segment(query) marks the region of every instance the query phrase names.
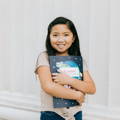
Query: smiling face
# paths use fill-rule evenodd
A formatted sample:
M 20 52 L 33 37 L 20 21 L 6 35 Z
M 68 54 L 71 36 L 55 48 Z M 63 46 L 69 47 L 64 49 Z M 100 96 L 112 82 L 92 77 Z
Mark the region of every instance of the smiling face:
M 68 55 L 68 50 L 71 46 L 74 41 L 74 39 L 73 34 L 67 26 L 66 24 L 59 24 L 54 26 L 53 25 L 50 35 L 50 42 L 52 47 L 56 50 L 57 50 L 58 54 L 57 52 L 57 55 L 65 56 Z

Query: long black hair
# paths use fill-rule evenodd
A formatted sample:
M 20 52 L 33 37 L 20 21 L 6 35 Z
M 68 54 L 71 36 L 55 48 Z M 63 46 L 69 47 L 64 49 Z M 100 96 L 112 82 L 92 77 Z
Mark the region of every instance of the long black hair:
M 48 31 L 46 39 L 46 47 L 47 53 L 49 56 L 52 55 L 56 55 L 57 51 L 51 46 L 50 39 L 50 34 L 53 26 L 57 25 L 58 24 L 63 24 L 67 25 L 67 26 L 69 29 L 73 34 L 73 36 L 75 39 L 71 46 L 68 50 L 68 54 L 70 55 L 77 56 L 81 56 L 81 54 L 79 44 L 79 40 L 77 32 L 75 27 L 72 21 L 64 17 L 58 17 L 52 21 L 49 25 L 48 27 Z

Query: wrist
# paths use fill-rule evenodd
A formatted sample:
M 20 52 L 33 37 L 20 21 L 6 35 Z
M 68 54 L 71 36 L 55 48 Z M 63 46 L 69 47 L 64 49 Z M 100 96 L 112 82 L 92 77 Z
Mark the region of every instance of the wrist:
M 69 84 L 71 87 L 74 81 L 74 79 L 70 77 L 69 82 Z
M 76 101 L 77 100 L 82 102 L 84 100 L 84 96 L 85 96 L 82 92 L 78 91 L 76 92 L 78 92 L 77 95 L 78 93 L 77 97 Z
M 76 91 L 76 100 L 80 100 L 81 99 L 81 95 L 79 91 Z

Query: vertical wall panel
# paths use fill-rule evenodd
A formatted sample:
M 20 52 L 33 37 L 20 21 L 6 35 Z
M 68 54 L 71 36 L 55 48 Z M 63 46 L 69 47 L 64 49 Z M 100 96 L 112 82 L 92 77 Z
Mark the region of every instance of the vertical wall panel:
M 40 48 L 43 46 L 41 42 L 43 40 L 39 37 L 44 33 L 41 33 L 41 20 L 42 22 L 41 15 L 41 1 L 39 0 L 34 1 L 25 0 L 24 3 L 24 44 L 24 53 L 23 51 L 24 57 L 24 82 L 23 80 L 24 86 L 24 92 L 25 94 L 29 94 L 34 95 L 39 93 L 36 92 L 39 92 L 38 86 L 37 85 L 36 87 L 37 83 L 34 72 L 35 65 L 37 54 L 38 56 L 38 52 L 36 52 L 37 48 L 39 51 L 43 48 Z M 36 54 L 36 58 L 35 56 Z
M 108 59 L 109 55 L 108 53 L 109 47 L 109 2 L 108 0 L 104 0 L 98 1 L 91 0 L 90 5 L 90 28 L 89 48 L 89 65 L 91 73 L 96 84 L 97 91 L 95 96 L 90 96 L 89 103 L 104 105 L 107 105 L 108 93 L 108 67 L 109 63 Z
M 9 13 L 10 29 L 10 36 L 9 38 L 10 42 L 9 46 L 10 44 L 10 59 L 9 57 L 10 63 L 10 78 L 8 78 L 10 81 L 10 88 L 11 86 L 10 90 L 14 92 L 22 92 L 23 88 L 22 86 L 23 86 L 24 77 L 23 73 L 24 67 L 24 42 L 23 44 L 24 38 L 24 20 L 23 11 L 24 11 L 23 6 L 23 4 L 24 6 L 23 1 L 19 1 L 13 0 L 10 2 L 9 3 Z
M 0 1 L 0 90 L 9 90 L 10 86 L 9 87 L 10 83 L 10 79 L 9 81 L 10 76 L 10 72 L 9 74 L 10 68 L 10 58 L 9 60 L 10 56 L 9 54 L 10 50 L 10 45 L 9 47 L 10 41 L 9 39 L 10 35 L 10 28 L 9 13 L 9 1 L 7 0 L 3 0 L 5 1 Z
M 120 69 L 119 71 L 120 65 L 120 56 L 119 52 L 120 46 L 120 15 L 119 13 L 120 9 L 119 4 L 120 6 L 120 1 L 118 0 L 111 0 L 111 14 L 110 19 L 111 17 L 110 22 L 110 50 L 109 52 L 110 56 L 109 60 L 110 58 L 109 67 L 109 107 L 112 108 L 110 107 L 115 107 L 116 109 L 116 107 L 120 109 L 120 94 L 119 96 L 120 87 L 119 82 L 120 84 Z
M 88 58 L 89 42 L 89 0 L 84 0 L 86 1 L 80 0 L 76 1 L 76 2 L 73 0 L 72 1 L 72 19 L 75 24 L 79 37 L 81 50 L 83 56 L 86 61 L 88 62 Z

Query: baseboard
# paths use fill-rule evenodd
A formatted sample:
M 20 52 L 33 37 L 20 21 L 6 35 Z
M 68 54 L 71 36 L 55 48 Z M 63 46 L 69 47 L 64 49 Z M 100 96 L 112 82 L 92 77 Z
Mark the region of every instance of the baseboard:
M 40 112 L 39 113 L 40 109 L 40 99 L 37 97 L 33 95 L 24 95 L 20 93 L 12 93 L 5 91 L 1 92 L 0 93 L 0 120 L 39 120 Z
M 106 106 L 98 105 L 93 105 L 85 104 L 85 107 L 83 108 L 84 114 L 84 119 L 87 120 L 120 120 L 120 108 L 111 108 L 113 107 L 110 108 Z
M 0 95 L 0 120 L 39 120 L 40 114 L 40 107 L 39 98 L 37 98 L 36 96 L 30 95 L 32 96 L 28 95 L 26 96 L 19 93 L 16 93 L 12 94 L 8 92 L 1 92 Z M 110 108 L 106 106 L 98 105 L 94 105 L 84 104 L 83 111 L 83 120 L 120 120 L 120 109 L 118 108 Z
M 0 107 L 0 117 L 1 119 L 0 120 L 2 119 L 5 120 L 3 119 L 8 120 L 39 120 L 40 116 L 40 113 L 38 112 L 29 111 L 20 109 L 5 107 L 1 106 L 3 107 Z
M 12 93 L 5 91 L 1 92 L 0 93 L 0 106 L 10 107 L 24 110 L 36 112 L 40 111 L 40 101 L 39 96 L 37 97 L 33 95 L 25 95 L 21 93 Z

